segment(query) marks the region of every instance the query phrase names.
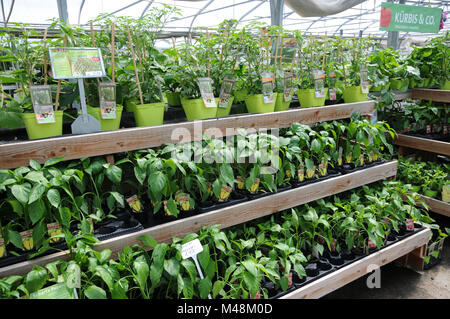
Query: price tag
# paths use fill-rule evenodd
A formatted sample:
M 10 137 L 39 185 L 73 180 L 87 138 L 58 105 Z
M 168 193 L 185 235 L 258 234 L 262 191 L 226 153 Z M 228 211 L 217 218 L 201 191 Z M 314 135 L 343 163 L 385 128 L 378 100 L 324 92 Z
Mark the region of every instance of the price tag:
M 293 74 L 289 72 L 284 72 L 283 87 L 284 85 L 284 100 L 285 102 L 289 102 L 292 100 L 293 90 Z
M 101 115 L 102 119 L 116 119 L 116 84 L 112 82 L 108 83 L 99 83 L 99 91 L 100 105 Z
M 219 98 L 219 103 L 218 107 L 221 108 L 228 108 L 229 104 L 229 100 L 231 96 L 234 87 L 235 81 L 233 78 L 228 77 L 223 80 L 221 87 Z
M 314 70 L 313 73 L 314 79 L 315 93 L 315 97 L 317 98 L 321 98 L 325 97 L 325 71 L 321 70 Z
M 51 89 L 49 85 L 44 85 L 40 86 L 30 86 L 30 93 L 34 111 L 37 123 L 40 124 L 55 123 L 55 116 L 53 108 L 52 100 Z
M 264 72 L 263 74 L 262 72 L 262 93 L 264 98 L 264 102 L 265 104 L 274 102 L 274 97 L 273 93 L 274 85 L 274 78 L 273 73 L 268 72 Z
M 182 244 L 181 254 L 183 259 L 185 259 L 193 257 L 203 251 L 203 248 L 199 240 L 200 239 L 195 239 L 191 241 L 183 245 Z
M 215 100 L 213 92 L 212 83 L 212 79 L 210 78 L 199 78 L 197 81 L 198 83 L 202 99 L 203 99 L 205 106 L 209 108 L 213 108 L 217 106 Z
M 368 69 L 366 68 L 361 68 L 360 71 L 360 78 L 361 92 L 365 94 L 369 93 L 369 84 L 368 73 Z

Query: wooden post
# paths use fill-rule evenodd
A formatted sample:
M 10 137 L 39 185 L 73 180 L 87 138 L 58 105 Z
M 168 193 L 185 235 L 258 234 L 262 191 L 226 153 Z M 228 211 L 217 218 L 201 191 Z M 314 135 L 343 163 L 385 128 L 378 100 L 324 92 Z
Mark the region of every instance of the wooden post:
M 58 80 L 57 85 L 57 89 L 55 101 L 55 111 L 57 111 L 59 106 L 59 98 L 61 86 L 61 80 Z M 63 46 L 65 47 L 67 44 L 67 40 L 68 40 L 66 35 L 65 34 Z
M 44 32 L 43 42 L 44 56 L 43 55 L 44 63 L 44 85 L 47 85 L 48 80 L 47 67 L 47 58 L 46 45 L 46 41 L 48 29 L 46 28 Z
M 134 49 L 133 50 L 133 45 L 132 41 L 131 36 L 128 25 L 127 24 L 127 28 L 128 40 L 129 44 L 132 55 L 133 67 L 134 65 L 135 72 L 135 76 L 136 78 L 139 95 L 140 100 L 141 104 L 144 104 L 141 88 L 140 84 L 139 79 L 138 73 L 136 65 Z
M 325 39 L 324 52 L 322 62 L 322 70 L 325 70 L 325 65 L 327 50 L 328 39 L 327 38 L 327 32 L 325 32 Z
M 144 83 L 144 74 L 142 64 L 142 58 L 139 45 L 139 37 L 137 33 L 136 28 L 134 30 L 136 34 L 136 50 L 139 61 L 139 68 L 141 72 L 141 78 L 142 76 L 141 82 Z
M 208 78 L 210 78 L 210 65 L 209 54 L 209 50 L 207 53 L 207 70 Z M 209 31 L 207 27 L 206 32 L 208 42 L 209 40 Z
M 111 50 L 112 68 L 112 81 L 115 82 L 115 26 L 114 21 L 111 26 Z

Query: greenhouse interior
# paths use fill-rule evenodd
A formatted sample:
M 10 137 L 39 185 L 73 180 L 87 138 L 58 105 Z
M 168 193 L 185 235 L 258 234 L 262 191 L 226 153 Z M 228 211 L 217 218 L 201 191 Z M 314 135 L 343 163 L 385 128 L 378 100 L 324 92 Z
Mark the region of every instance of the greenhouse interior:
M 84 0 L 1 0 L 0 56 L 0 299 L 172 299 L 172 313 L 196 313 L 186 300 L 179 309 L 177 301 L 189 299 L 243 302 L 260 298 L 269 306 L 274 299 L 450 299 L 450 146 L 450 21 L 447 17 L 450 1 L 424 0 Z M 253 307 L 250 311 L 266 312 L 273 307 Z M 222 307 L 222 312 L 236 314 L 238 309 Z

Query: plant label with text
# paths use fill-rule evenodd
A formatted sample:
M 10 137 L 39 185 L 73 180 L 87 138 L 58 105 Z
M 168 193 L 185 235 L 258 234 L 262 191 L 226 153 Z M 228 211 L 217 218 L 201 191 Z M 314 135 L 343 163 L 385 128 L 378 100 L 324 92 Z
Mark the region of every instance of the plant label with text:
M 30 94 L 37 123 L 40 124 L 54 123 L 56 122 L 55 118 L 55 114 L 53 108 L 51 89 L 49 85 L 44 85 L 40 86 L 30 86 Z
M 99 83 L 99 95 L 100 101 L 101 119 L 116 119 L 116 84 L 112 82 L 107 83 Z
M 285 103 L 286 102 L 290 102 L 292 100 L 293 90 L 293 74 L 289 72 L 284 72 L 283 86 L 284 88 L 283 90 L 284 94 L 283 94 Z
M 450 203 L 450 184 L 446 184 L 448 185 L 444 185 L 442 191 L 442 200 L 445 202 Z
M 200 78 L 197 80 L 201 95 L 202 98 L 206 107 L 211 108 L 213 108 L 217 106 L 215 100 L 212 85 L 212 79 L 210 78 Z
M 274 102 L 274 91 L 273 93 L 274 87 L 274 78 L 273 73 L 268 72 L 264 72 L 263 74 L 262 72 L 262 92 L 265 104 Z
M 220 108 L 228 108 L 229 104 L 229 100 L 231 96 L 234 87 L 235 81 L 233 78 L 228 77 L 223 80 L 221 87 L 218 106 Z
M 185 259 L 190 258 L 195 256 L 203 251 L 203 248 L 199 240 L 200 239 L 195 239 L 183 245 L 182 244 L 181 252 L 182 258 Z
M 325 96 L 325 71 L 321 70 L 314 70 L 313 73 L 314 80 L 315 96 L 317 98 L 324 98 Z
M 336 76 L 335 71 L 331 71 L 329 74 L 330 85 L 329 92 L 329 96 L 330 100 L 334 101 L 337 99 L 336 86 Z
M 365 94 L 369 93 L 369 86 L 368 69 L 366 68 L 361 68 L 360 71 L 360 79 L 361 91 L 364 95 Z

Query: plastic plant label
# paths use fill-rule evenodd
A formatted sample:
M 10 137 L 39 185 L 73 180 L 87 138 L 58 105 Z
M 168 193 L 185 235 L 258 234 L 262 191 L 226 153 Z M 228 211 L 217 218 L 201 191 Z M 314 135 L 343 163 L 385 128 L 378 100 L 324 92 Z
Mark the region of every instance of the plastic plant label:
M 443 134 L 446 135 L 448 134 L 448 126 L 444 126 L 443 129 Z
M 371 249 L 375 248 L 376 247 L 376 243 L 369 238 L 368 241 L 368 248 Z
M 361 68 L 360 71 L 360 78 L 361 92 L 365 94 L 369 93 L 369 84 L 368 73 L 368 69 L 366 68 Z
M 274 102 L 274 96 L 273 92 L 274 88 L 274 78 L 273 73 L 268 72 L 264 72 L 263 74 L 262 72 L 262 92 L 265 104 Z
M 250 299 L 261 299 L 260 289 L 259 291 L 258 289 L 258 292 L 254 295 L 256 296 L 252 296 L 250 293 Z
M 329 90 L 329 96 L 330 100 L 334 101 L 337 99 L 336 86 L 336 76 L 335 71 L 331 71 L 329 74 L 330 87 Z
M 222 185 L 219 197 L 219 201 L 222 202 L 227 200 L 230 195 L 232 188 L 225 185 Z
M 292 273 L 288 273 L 290 274 L 286 274 L 285 276 L 288 280 L 288 287 L 289 289 L 292 285 L 293 281 L 293 277 Z
M 316 167 L 315 164 L 311 170 L 307 168 L 306 173 L 307 178 L 309 179 L 313 177 L 316 170 Z
M 4 237 L 3 239 L 2 235 L 0 231 L 0 258 L 5 257 L 7 255 L 6 251 L 6 247 Z
M 338 160 L 338 166 L 342 166 L 343 160 L 342 156 L 343 150 L 343 148 L 341 147 L 339 147 Z
M 53 78 L 58 79 L 89 78 L 106 76 L 102 56 L 99 48 L 63 47 L 65 48 L 49 48 L 49 54 L 52 68 Z
M 136 194 L 126 199 L 127 202 L 133 213 L 141 213 L 143 212 L 143 208 L 142 204 L 139 199 L 137 195 Z
M 34 111 L 37 123 L 39 124 L 56 123 L 53 107 L 52 100 L 51 89 L 49 85 L 44 85 L 40 86 L 30 86 L 30 93 Z
M 235 84 L 235 80 L 233 78 L 227 77 L 223 80 L 221 87 L 221 91 L 220 89 L 218 108 L 228 108 L 229 104 L 229 100 L 232 94 L 233 89 Z
M 364 164 L 364 154 L 361 154 L 359 159 L 360 163 L 360 166 L 363 166 Z
M 48 235 L 50 238 L 50 243 L 55 243 L 59 241 L 60 241 L 61 238 L 58 237 L 54 238 L 53 237 L 57 235 L 62 234 L 62 229 L 61 225 L 58 224 L 60 223 L 49 223 L 51 224 L 47 224 L 47 231 Z
M 331 251 L 335 251 L 336 249 L 337 243 L 336 239 L 332 239 L 332 241 L 330 243 L 330 249 Z
M 116 84 L 112 82 L 107 83 L 99 83 L 99 95 L 100 101 L 101 119 L 116 119 Z
M 299 168 L 297 172 L 298 176 L 298 180 L 299 182 L 303 182 L 304 178 L 304 169 L 302 165 L 300 169 Z
M 414 220 L 412 219 L 406 219 L 405 222 L 406 229 L 409 231 L 412 231 L 414 228 Z
M 346 157 L 346 163 L 351 163 L 353 155 L 352 156 L 352 152 L 349 152 Z
M 320 244 L 324 244 L 325 242 L 324 238 L 322 236 L 318 236 L 317 239 L 317 240 Z
M 426 133 L 429 134 L 431 133 L 431 125 L 426 125 Z
M 176 194 L 175 197 L 177 203 L 181 206 L 182 210 L 187 211 L 190 209 L 190 197 L 188 194 L 180 192 L 181 193 Z
M 28 251 L 33 249 L 33 245 L 32 230 L 28 230 L 26 231 L 20 232 L 20 235 L 22 239 L 23 247 L 24 247 L 23 249 Z
M 325 71 L 321 70 L 314 70 L 313 73 L 314 80 L 315 96 L 317 98 L 324 98 L 325 96 Z
M 74 290 L 67 287 L 68 286 L 64 283 L 59 283 L 39 290 L 30 294 L 30 299 L 76 299 L 74 295 Z
M 445 202 L 450 203 L 450 184 L 446 184 L 448 185 L 444 185 L 442 191 L 442 200 Z
M 195 239 L 181 246 L 181 254 L 183 259 L 185 259 L 190 258 L 195 256 L 203 251 L 203 248 L 199 240 L 200 239 Z
M 283 94 L 285 103 L 286 102 L 290 102 L 292 100 L 293 90 L 293 74 L 289 72 L 284 72 L 283 86 L 284 88 L 283 90 L 284 94 Z
M 259 178 L 256 178 L 251 186 L 249 191 L 253 194 L 257 192 L 259 186 L 260 180 Z
M 237 176 L 238 183 L 237 184 L 238 189 L 242 190 L 242 188 L 243 190 L 245 186 L 245 182 L 244 180 L 241 176 Z
M 212 79 L 210 78 L 200 78 L 197 80 L 201 95 L 202 98 L 206 107 L 211 108 L 212 108 L 216 107 L 216 104 L 213 91 L 212 84 Z

